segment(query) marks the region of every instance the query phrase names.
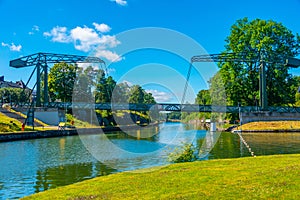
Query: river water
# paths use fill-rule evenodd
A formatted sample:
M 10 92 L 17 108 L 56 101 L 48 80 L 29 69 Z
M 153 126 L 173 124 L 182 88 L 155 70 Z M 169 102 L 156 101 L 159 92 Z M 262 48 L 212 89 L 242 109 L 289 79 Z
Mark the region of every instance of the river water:
M 20 141 L 0 143 L 0 199 L 13 199 L 23 197 L 35 193 L 57 187 L 70 184 L 99 176 L 125 171 L 156 166 L 163 166 L 168 164 L 168 155 L 181 145 L 185 143 L 193 143 L 195 147 L 199 150 L 199 156 L 201 160 L 228 158 L 235 158 L 239 157 L 250 156 L 248 149 L 242 144 L 238 135 L 227 133 L 212 133 L 202 130 L 195 130 L 191 127 L 180 123 L 162 123 L 159 127 L 143 128 L 139 130 L 106 134 L 85 135 Z M 267 133 L 263 134 L 242 134 L 256 156 L 263 155 L 296 153 L 300 153 L 300 133 Z

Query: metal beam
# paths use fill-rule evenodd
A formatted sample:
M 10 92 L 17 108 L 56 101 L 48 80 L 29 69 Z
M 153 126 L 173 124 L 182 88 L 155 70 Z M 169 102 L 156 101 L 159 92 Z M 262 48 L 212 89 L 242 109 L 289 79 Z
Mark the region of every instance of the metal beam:
M 36 84 L 36 106 L 39 107 L 41 106 L 41 86 L 40 81 L 41 83 L 40 79 L 41 81 L 40 77 L 41 71 L 41 64 L 39 63 L 37 63 L 36 67 L 37 71 Z
M 289 67 L 296 68 L 300 66 L 300 59 L 294 58 L 290 58 L 286 59 L 286 65 Z
M 196 62 L 254 62 L 259 61 L 259 56 L 254 57 L 256 58 L 252 58 L 246 57 L 249 55 L 245 53 L 224 53 L 222 54 L 209 54 L 193 56 L 191 59 L 191 63 Z
M 38 53 L 26 56 L 13 60 L 10 61 L 10 66 L 16 68 L 20 68 L 32 66 L 37 65 L 37 63 L 57 63 L 61 62 L 70 63 L 101 63 L 105 64 L 105 63 L 102 59 L 95 57 L 84 56 L 72 55 L 64 54 L 44 53 Z
M 48 93 L 48 65 L 46 64 L 42 67 L 44 67 L 44 107 L 47 107 L 48 105 L 49 100 Z
M 36 84 L 36 106 L 40 107 L 41 105 L 41 90 L 40 86 L 41 76 L 41 72 L 43 69 L 44 75 L 44 106 L 47 106 L 48 102 L 48 70 L 47 68 L 49 63 L 51 64 L 63 62 L 66 63 L 70 63 L 74 64 L 79 63 L 100 63 L 105 65 L 105 63 L 102 59 L 95 57 L 86 56 L 70 55 L 66 54 L 44 53 L 37 53 L 30 55 L 26 56 L 13 60 L 10 61 L 10 66 L 16 68 L 22 68 L 32 66 L 36 66 L 37 71 Z M 31 78 L 31 75 L 26 85 L 26 87 Z
M 266 78 L 265 63 L 262 59 L 260 65 L 260 77 L 259 81 L 260 91 L 260 105 L 262 109 L 263 110 L 267 110 L 268 108 L 268 103 L 266 87 Z

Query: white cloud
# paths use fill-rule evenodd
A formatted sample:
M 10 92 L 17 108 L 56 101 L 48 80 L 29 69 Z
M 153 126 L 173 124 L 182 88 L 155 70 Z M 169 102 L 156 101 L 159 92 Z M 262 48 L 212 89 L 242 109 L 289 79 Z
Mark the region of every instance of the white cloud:
M 0 44 L 4 47 L 9 47 L 9 44 L 3 42 Z
M 98 49 L 96 53 L 95 54 L 96 57 L 103 57 L 113 62 L 117 62 L 121 60 L 122 60 L 122 56 L 121 58 L 117 53 L 107 50 L 104 50 Z
M 172 100 L 172 96 L 169 94 L 165 92 L 156 90 L 146 90 L 147 93 L 151 93 L 154 98 L 157 102 L 168 102 Z
M 34 25 L 31 30 L 32 31 L 28 32 L 29 35 L 33 35 L 36 33 L 34 32 L 39 32 L 39 26 L 35 25 Z
M 0 44 L 4 47 L 8 47 L 11 51 L 15 51 L 20 52 L 22 48 L 22 45 L 15 45 L 14 43 L 8 44 L 3 42 Z
M 51 37 L 51 41 L 55 42 L 68 43 L 74 43 L 75 50 L 76 49 L 84 52 L 88 52 L 92 50 L 96 49 L 96 56 L 105 58 L 110 61 L 116 62 L 121 60 L 121 58 L 117 53 L 108 49 L 116 47 L 121 42 L 117 40 L 116 36 L 103 34 L 103 32 L 107 31 L 111 28 L 104 24 L 99 24 L 94 22 L 95 30 L 94 28 L 90 28 L 86 26 L 82 27 L 78 26 L 74 28 L 69 31 L 66 27 L 58 27 L 60 26 L 55 27 L 49 32 L 44 32 L 44 37 Z M 99 32 L 95 31 L 98 30 Z
M 94 31 L 96 30 L 86 27 L 77 27 L 71 30 L 71 37 L 74 42 L 75 48 L 82 51 L 87 52 L 91 50 L 93 46 L 94 46 L 100 43 L 100 39 L 98 34 Z
M 125 0 L 110 0 L 117 3 L 118 5 L 125 6 L 127 5 L 127 1 Z
M 96 30 L 98 30 L 100 32 L 105 33 L 110 31 L 111 29 L 111 27 L 110 27 L 106 24 L 103 23 L 99 24 L 95 22 L 93 24 Z
M 39 30 L 39 26 L 35 25 L 32 27 L 32 30 L 38 32 Z
M 67 28 L 65 27 L 61 27 L 57 26 L 53 28 L 52 29 L 50 32 L 44 32 L 43 36 L 44 35 L 46 37 L 52 37 L 51 41 L 56 42 L 67 43 L 71 42 L 71 38 L 69 37 L 67 33 Z
M 120 41 L 117 40 L 115 36 L 105 35 L 104 35 L 102 36 L 101 36 L 99 45 L 100 44 L 102 44 L 103 47 L 106 47 L 113 48 L 120 44 Z

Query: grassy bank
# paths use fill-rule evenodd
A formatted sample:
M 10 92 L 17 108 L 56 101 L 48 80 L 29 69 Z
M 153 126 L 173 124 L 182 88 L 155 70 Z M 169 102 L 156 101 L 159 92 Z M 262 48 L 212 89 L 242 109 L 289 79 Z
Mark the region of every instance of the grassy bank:
M 11 132 L 20 131 L 21 129 L 21 122 L 18 121 L 18 120 L 8 117 L 5 115 L 1 113 L 0 114 L 0 135 L 2 131 L 3 132 Z
M 245 131 L 248 130 L 261 131 L 265 130 L 276 131 L 283 131 L 296 130 L 300 130 L 300 121 L 271 121 L 269 122 L 253 122 L 245 124 L 244 124 L 240 127 L 236 128 L 239 129 L 241 129 Z
M 0 113 L 0 134 L 15 133 L 22 133 L 21 129 L 22 125 L 23 124 L 19 121 L 13 118 L 11 118 L 7 116 L 2 113 Z M 55 128 L 51 127 L 35 127 L 34 130 L 36 131 L 51 130 Z M 32 127 L 30 126 L 25 126 L 25 131 L 32 131 Z
M 150 170 L 138 171 L 141 173 L 121 173 L 97 178 L 68 186 L 58 188 L 27 197 L 24 199 L 124 199 L 300 199 L 300 154 L 298 155 L 266 156 L 262 157 L 216 160 L 176 164 L 155 170 Z

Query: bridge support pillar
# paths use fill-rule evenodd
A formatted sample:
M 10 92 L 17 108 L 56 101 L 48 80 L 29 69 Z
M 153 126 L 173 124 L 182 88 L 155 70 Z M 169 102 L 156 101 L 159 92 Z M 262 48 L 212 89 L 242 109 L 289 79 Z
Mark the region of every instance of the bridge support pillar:
M 48 67 L 46 63 L 44 66 L 44 107 L 47 107 L 49 102 L 48 91 Z
M 41 89 L 40 78 L 41 68 L 41 64 L 39 63 L 38 62 L 36 66 L 37 70 L 37 74 L 36 85 L 36 106 L 39 107 L 41 106 Z
M 260 92 L 260 105 L 263 111 L 268 110 L 267 94 L 266 89 L 266 79 L 265 62 L 262 60 L 261 59 L 260 72 L 259 88 Z

